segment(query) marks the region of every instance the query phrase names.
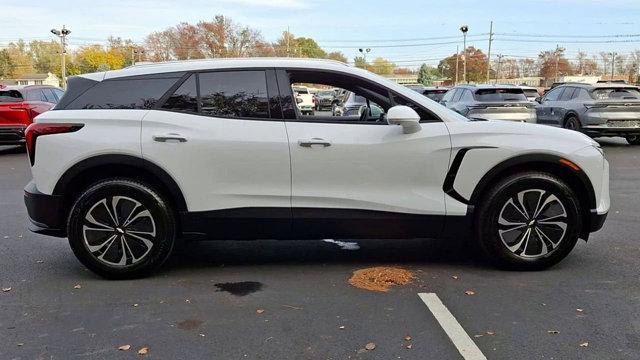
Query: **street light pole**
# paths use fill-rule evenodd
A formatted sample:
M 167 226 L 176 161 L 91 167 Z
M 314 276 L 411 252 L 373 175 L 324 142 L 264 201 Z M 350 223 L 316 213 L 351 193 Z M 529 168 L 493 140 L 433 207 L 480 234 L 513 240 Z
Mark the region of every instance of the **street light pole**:
M 459 62 L 459 47 L 457 44 L 456 49 L 456 59 L 455 76 L 455 84 L 453 85 L 457 85 L 458 83 Z
M 467 25 L 463 25 L 460 29 L 463 34 L 463 81 L 468 84 L 467 77 L 467 52 L 466 41 L 467 33 L 469 29 Z
M 610 55 L 612 56 L 611 63 L 611 79 L 613 82 L 613 80 L 615 73 L 615 58 L 617 55 L 617 53 L 615 52 L 611 52 Z
M 61 56 L 61 65 L 62 85 L 63 89 L 66 89 L 66 63 L 65 59 L 66 51 L 66 36 L 72 32 L 68 29 L 67 30 L 64 24 L 61 30 L 53 29 L 52 28 L 51 33 L 59 37 L 61 42 L 62 51 Z
M 487 78 L 486 80 L 488 84 L 490 82 L 490 78 L 491 60 L 490 62 L 491 56 L 491 50 L 493 38 L 493 21 L 491 21 L 490 24 L 489 41 L 487 57 L 488 61 L 487 62 Z
M 359 52 L 363 54 L 364 64 L 364 69 L 366 70 L 367 63 L 366 60 L 367 54 L 372 50 L 369 48 L 365 48 L 367 49 L 361 48 L 360 47 Z

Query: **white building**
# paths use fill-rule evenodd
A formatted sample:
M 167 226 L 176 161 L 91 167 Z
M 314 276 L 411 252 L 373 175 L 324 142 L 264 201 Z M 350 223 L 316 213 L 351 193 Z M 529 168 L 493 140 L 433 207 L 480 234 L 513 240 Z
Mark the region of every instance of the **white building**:
M 55 74 L 48 72 L 50 73 L 32 74 L 24 74 L 19 77 L 12 79 L 0 80 L 0 83 L 7 85 L 43 85 L 60 86 L 60 80 Z

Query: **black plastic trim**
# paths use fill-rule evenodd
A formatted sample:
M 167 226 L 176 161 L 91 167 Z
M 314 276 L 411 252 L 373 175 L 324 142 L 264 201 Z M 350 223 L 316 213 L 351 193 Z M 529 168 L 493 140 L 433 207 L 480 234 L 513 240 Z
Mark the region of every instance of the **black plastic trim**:
M 31 182 L 24 188 L 24 200 L 31 223 L 30 230 L 37 233 L 53 236 L 62 237 L 66 236 L 65 227 L 65 220 L 63 214 L 63 197 L 58 195 L 47 195 L 42 193 L 37 190 L 35 183 Z
M 63 195 L 68 192 L 68 186 L 79 174 L 90 169 L 110 165 L 117 166 L 128 165 L 145 169 L 155 176 L 168 190 L 171 196 L 174 201 L 178 211 L 187 211 L 187 205 L 181 190 L 175 181 L 164 169 L 150 161 L 142 158 L 128 155 L 111 155 L 102 155 L 93 157 L 80 161 L 65 172 L 58 181 L 53 191 L 53 195 Z
M 497 148 L 490 146 L 475 146 L 473 147 L 468 147 L 459 149 L 455 156 L 447 173 L 443 185 L 443 191 L 448 195 L 458 201 L 467 205 L 471 205 L 471 201 L 466 199 L 460 194 L 455 190 L 454 185 L 456 177 L 464 157 L 469 150 L 478 149 L 486 149 Z

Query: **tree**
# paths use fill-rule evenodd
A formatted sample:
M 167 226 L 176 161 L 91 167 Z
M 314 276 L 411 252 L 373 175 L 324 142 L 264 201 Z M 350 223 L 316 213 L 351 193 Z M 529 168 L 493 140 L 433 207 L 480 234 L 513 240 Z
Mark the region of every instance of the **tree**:
M 381 75 L 387 75 L 391 74 L 396 65 L 388 60 L 381 57 L 376 57 L 372 62 L 367 68 L 368 70 Z
M 419 69 L 417 82 L 426 86 L 432 85 L 433 81 L 438 77 L 438 69 L 432 66 L 426 64 L 422 64 Z
M 121 53 L 113 49 L 106 49 L 100 45 L 91 45 L 87 46 L 81 47 L 76 54 L 76 61 L 81 72 L 90 72 L 103 71 L 123 68 L 125 64 L 125 59 Z
M 480 49 L 471 46 L 468 47 L 466 52 L 467 56 L 467 81 L 472 82 L 482 82 L 486 81 L 487 57 Z M 454 54 L 440 61 L 437 69 L 446 77 L 453 80 L 456 78 L 456 55 Z M 458 81 L 462 81 L 463 77 L 463 55 L 461 54 L 459 58 L 458 71 Z
M 345 63 L 349 62 L 348 61 L 344 54 L 341 52 L 337 51 L 335 52 L 331 52 L 326 55 L 326 58 L 329 59 L 336 60 Z
M 14 64 L 14 72 L 13 76 L 18 77 L 24 74 L 36 72 L 33 63 L 33 59 L 26 43 L 22 40 L 18 40 L 18 41 L 14 43 L 10 43 L 6 49 Z
M 324 50 L 323 51 L 314 39 L 310 38 L 300 37 L 296 39 L 297 47 L 299 51 L 300 56 L 308 58 L 324 58 L 328 55 Z
M 551 80 L 557 81 L 559 77 L 573 74 L 573 70 L 569 61 L 565 58 L 564 53 L 565 49 L 559 47 L 554 50 L 543 51 L 537 56 L 540 64 L 540 76 L 544 78 L 548 81 Z
M 0 79 L 8 78 L 12 78 L 14 74 L 15 70 L 15 64 L 9 53 L 8 49 L 0 50 Z
M 365 68 L 368 66 L 363 56 L 355 56 L 353 60 L 354 60 L 354 66 L 360 68 Z

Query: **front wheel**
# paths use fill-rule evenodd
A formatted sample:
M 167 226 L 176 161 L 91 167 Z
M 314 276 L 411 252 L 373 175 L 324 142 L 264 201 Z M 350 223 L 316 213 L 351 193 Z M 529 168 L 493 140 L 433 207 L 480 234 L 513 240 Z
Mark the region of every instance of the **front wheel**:
M 574 116 L 570 116 L 565 120 L 564 124 L 564 128 L 572 130 L 578 131 L 582 128 L 580 122 L 578 118 Z
M 72 208 L 67 227 L 70 246 L 80 262 L 95 273 L 106 278 L 119 279 L 142 277 L 148 275 L 162 265 L 172 252 L 176 236 L 176 227 L 174 215 L 168 203 L 156 190 L 141 182 L 125 179 L 108 179 L 92 185 L 79 196 Z
M 581 229 L 580 204 L 575 194 L 567 184 L 554 175 L 540 172 L 524 172 L 504 178 L 491 188 L 482 200 L 477 210 L 476 225 L 476 236 L 481 250 L 488 259 L 500 266 L 520 270 L 540 270 L 555 265 L 567 256 L 575 246 Z

